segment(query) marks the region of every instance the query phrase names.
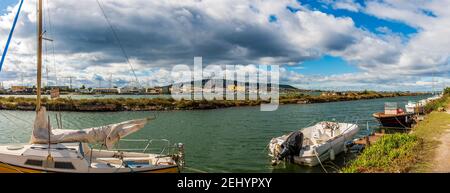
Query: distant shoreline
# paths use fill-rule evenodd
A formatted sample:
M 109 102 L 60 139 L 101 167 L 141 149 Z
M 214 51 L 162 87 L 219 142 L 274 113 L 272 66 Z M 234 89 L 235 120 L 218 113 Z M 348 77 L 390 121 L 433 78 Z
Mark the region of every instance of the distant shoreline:
M 46 106 L 47 110 L 54 111 L 94 112 L 106 112 L 129 111 L 159 111 L 186 110 L 219 109 L 224 108 L 246 106 L 256 106 L 269 101 L 257 100 L 216 100 L 208 101 L 204 100 L 198 101 L 185 100 L 177 101 L 171 98 L 125 98 L 121 97 L 117 98 L 79 99 L 64 98 L 52 99 L 45 97 L 42 100 L 42 105 Z M 315 96 L 311 96 L 298 93 L 280 96 L 280 105 L 287 104 L 303 104 L 320 103 L 348 101 L 407 96 L 414 96 L 423 95 L 426 93 L 405 93 L 395 92 L 389 93 L 385 92 L 381 93 L 369 91 L 363 92 L 352 92 Z M 31 111 L 35 110 L 35 98 L 19 97 L 0 95 L 0 110 L 8 110 Z

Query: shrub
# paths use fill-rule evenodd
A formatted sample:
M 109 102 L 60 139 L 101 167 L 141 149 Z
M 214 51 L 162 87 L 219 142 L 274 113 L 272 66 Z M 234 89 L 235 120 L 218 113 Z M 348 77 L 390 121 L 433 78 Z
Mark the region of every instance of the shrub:
M 440 107 L 445 108 L 446 106 L 449 102 L 449 95 L 447 95 L 441 98 L 430 102 L 425 105 L 424 109 L 427 113 L 438 110 Z
M 408 172 L 413 165 L 419 160 L 418 149 L 419 151 L 422 145 L 422 140 L 416 136 L 403 133 L 398 133 L 396 134 L 386 135 L 380 138 L 376 143 L 364 150 L 362 154 L 356 159 L 350 162 L 348 166 L 342 169 L 342 172 L 346 173 L 385 172 Z

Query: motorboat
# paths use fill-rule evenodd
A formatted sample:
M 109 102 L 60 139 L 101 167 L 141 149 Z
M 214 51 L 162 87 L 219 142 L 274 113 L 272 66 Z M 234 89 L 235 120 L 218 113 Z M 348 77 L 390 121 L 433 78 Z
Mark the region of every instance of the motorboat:
M 408 101 L 408 102 L 405 106 L 406 113 L 419 114 L 423 114 L 424 112 L 424 108 L 426 104 L 426 101 L 422 100 L 417 102 Z
M 330 122 L 323 121 L 325 122 L 320 122 L 312 126 L 301 129 L 282 136 L 271 139 L 269 145 L 269 156 L 271 157 L 273 166 L 277 164 L 281 161 L 285 160 L 292 163 L 309 166 L 316 166 L 329 159 L 334 160 L 335 156 L 345 150 L 346 146 L 346 142 L 352 140 L 355 135 L 359 132 L 359 128 L 357 124 L 348 123 Z
M 403 128 L 410 128 L 414 120 L 413 118 L 414 114 L 415 113 L 410 113 L 406 112 L 402 109 L 397 107 L 398 104 L 394 102 L 388 102 L 390 103 L 385 103 L 385 108 L 384 112 L 378 112 L 373 114 L 373 117 L 377 119 L 380 124 L 384 127 Z

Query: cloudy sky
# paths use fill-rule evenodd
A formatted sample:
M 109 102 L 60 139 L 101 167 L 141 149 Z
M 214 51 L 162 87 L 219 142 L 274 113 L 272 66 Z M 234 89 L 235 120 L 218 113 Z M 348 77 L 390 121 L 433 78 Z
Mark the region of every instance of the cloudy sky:
M 302 88 L 350 90 L 359 89 L 386 90 L 430 90 L 434 87 L 439 88 L 450 84 L 450 11 L 450 0 L 297 0 L 176 0 L 159 1 L 137 0 L 122 1 L 114 0 L 99 0 L 120 41 L 116 40 L 96 0 L 67 1 L 63 0 L 44 0 L 45 36 L 54 40 L 44 44 L 44 84 L 68 84 L 68 77 L 73 77 L 73 84 L 79 86 L 83 84 L 96 87 L 102 79 L 102 86 L 107 86 L 111 76 L 114 85 L 124 86 L 133 84 L 134 76 L 119 45 L 123 45 L 141 85 L 163 85 L 170 82 L 170 71 L 175 64 L 193 65 L 194 56 L 202 56 L 204 65 L 213 64 L 273 64 L 280 65 L 282 83 L 290 84 Z M 8 54 L 0 76 L 0 81 L 7 85 L 33 84 L 35 75 L 36 25 L 36 0 L 26 0 L 24 4 Z M 18 0 L 0 0 L 0 47 L 2 52 L 15 15 L 18 8 Z

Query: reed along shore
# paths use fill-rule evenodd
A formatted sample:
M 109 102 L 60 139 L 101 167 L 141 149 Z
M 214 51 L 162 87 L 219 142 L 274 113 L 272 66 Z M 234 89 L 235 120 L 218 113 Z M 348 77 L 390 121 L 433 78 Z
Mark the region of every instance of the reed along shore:
M 178 101 L 171 98 L 117 98 L 95 99 L 77 99 L 65 98 L 51 99 L 44 97 L 41 104 L 51 111 L 83 111 L 94 112 L 117 111 L 158 111 L 181 110 L 217 109 L 222 108 L 246 106 L 256 106 L 262 103 L 267 103 L 270 101 L 256 100 L 214 100 L 210 101 L 204 100 L 197 101 L 187 100 L 182 100 Z M 424 93 L 382 92 L 365 91 L 363 92 L 353 92 L 324 94 L 320 96 L 312 96 L 301 94 L 287 94 L 279 97 L 280 104 L 299 104 L 320 103 L 346 101 L 361 100 L 383 98 L 405 96 L 414 96 L 423 94 Z M 35 98 L 1 96 L 0 99 L 0 110 L 18 110 L 31 111 L 35 109 Z

